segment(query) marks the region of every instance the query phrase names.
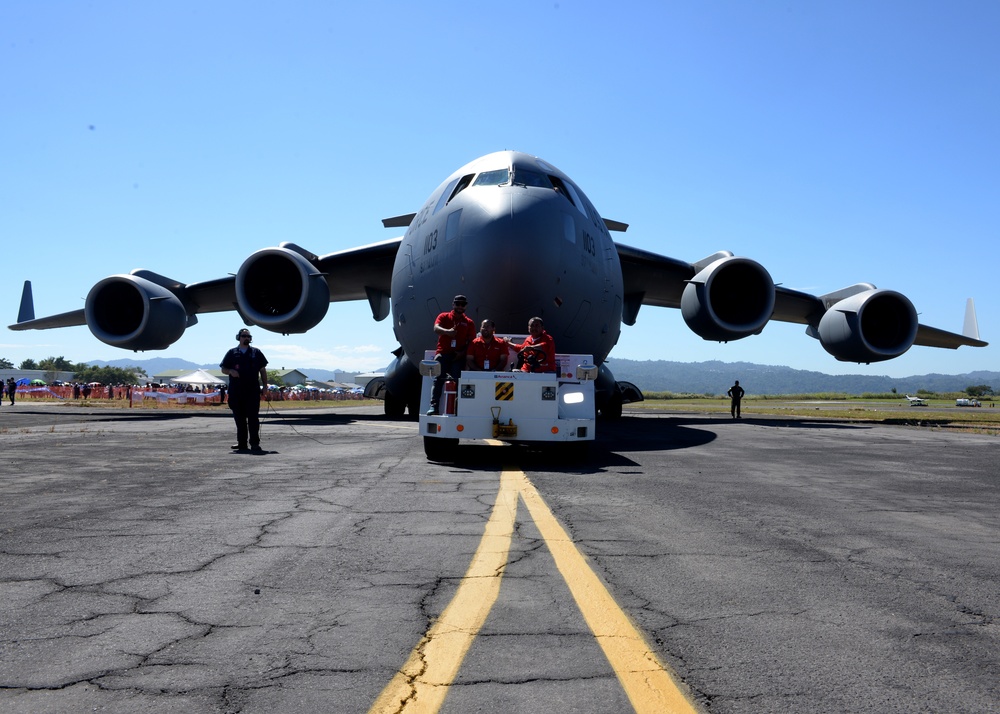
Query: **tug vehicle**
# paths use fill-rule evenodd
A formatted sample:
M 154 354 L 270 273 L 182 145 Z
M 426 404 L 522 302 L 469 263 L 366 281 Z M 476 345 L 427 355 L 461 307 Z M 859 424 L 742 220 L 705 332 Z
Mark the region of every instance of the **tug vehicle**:
M 427 458 L 432 461 L 451 461 L 461 440 L 494 439 L 506 442 L 554 443 L 568 445 L 577 444 L 582 451 L 594 440 L 596 421 L 595 381 L 599 371 L 590 354 L 556 354 L 558 372 L 488 371 L 463 370 L 457 381 L 448 378 L 445 383 L 437 414 L 428 414 L 434 380 L 441 372 L 441 366 L 429 350 L 419 367 L 422 381 L 419 424 Z

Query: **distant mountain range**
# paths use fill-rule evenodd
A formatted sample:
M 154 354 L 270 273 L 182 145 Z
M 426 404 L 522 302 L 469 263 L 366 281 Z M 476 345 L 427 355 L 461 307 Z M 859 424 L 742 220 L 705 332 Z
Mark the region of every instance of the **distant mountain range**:
M 881 375 L 830 375 L 819 372 L 741 362 L 729 363 L 718 361 L 687 363 L 658 360 L 643 361 L 611 358 L 607 363 L 617 379 L 632 382 L 644 391 L 702 394 L 723 394 L 737 378 L 749 394 L 773 395 L 830 392 L 854 394 L 891 392 L 894 387 L 898 394 L 914 394 L 921 389 L 933 392 L 960 392 L 970 386 L 989 385 L 1000 391 L 1000 371 L 979 371 L 957 375 L 929 374 L 898 378 Z M 178 358 L 154 358 L 140 361 L 125 359 L 111 361 L 95 360 L 86 363 L 92 365 L 121 367 L 140 366 L 149 376 L 170 370 L 217 368 L 217 364 L 198 364 Z M 339 370 L 297 368 L 311 379 L 329 382 Z
M 960 392 L 971 386 L 988 385 L 1000 389 L 1000 372 L 980 371 L 957 375 L 930 374 L 896 378 L 883 375 L 830 375 L 815 371 L 799 370 L 783 366 L 763 365 L 743 362 L 729 363 L 718 361 L 687 363 L 664 361 L 642 361 L 611 358 L 607 363 L 617 379 L 632 382 L 644 391 L 667 391 L 677 393 L 708 394 L 724 394 L 737 378 L 748 394 L 774 395 L 831 392 L 858 395 L 866 393 L 889 393 L 894 388 L 898 394 L 914 394 L 921 389 L 933 392 Z

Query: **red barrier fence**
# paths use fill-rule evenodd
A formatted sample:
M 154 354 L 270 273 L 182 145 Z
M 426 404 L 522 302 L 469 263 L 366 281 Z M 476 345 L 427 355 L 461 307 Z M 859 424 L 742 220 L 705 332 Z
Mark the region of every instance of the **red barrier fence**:
M 219 391 L 199 393 L 172 387 L 125 387 L 121 386 L 109 387 L 90 387 L 88 396 L 83 387 L 71 385 L 49 386 L 21 386 L 17 388 L 16 399 L 50 399 L 98 401 L 131 400 L 132 406 L 140 406 L 144 400 L 153 400 L 157 402 L 171 401 L 176 403 L 209 404 L 220 404 L 222 396 Z M 281 389 L 270 391 L 270 401 L 343 401 L 364 399 L 363 395 L 349 392 L 336 392 L 320 390 L 299 390 Z

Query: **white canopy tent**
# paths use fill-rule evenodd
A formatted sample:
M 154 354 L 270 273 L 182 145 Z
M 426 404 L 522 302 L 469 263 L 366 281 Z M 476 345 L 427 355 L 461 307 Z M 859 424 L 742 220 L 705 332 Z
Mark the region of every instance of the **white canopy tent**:
M 173 383 L 200 385 L 225 384 L 226 380 L 215 376 L 202 369 L 198 369 L 190 373 L 178 376 L 171 379 Z

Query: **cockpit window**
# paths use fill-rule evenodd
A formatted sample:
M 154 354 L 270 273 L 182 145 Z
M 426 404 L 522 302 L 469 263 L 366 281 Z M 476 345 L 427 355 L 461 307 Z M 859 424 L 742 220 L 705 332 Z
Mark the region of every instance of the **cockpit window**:
M 505 168 L 497 170 L 483 172 L 478 175 L 473 184 L 475 186 L 497 186 L 505 184 L 509 182 L 509 170 Z
M 448 195 L 446 203 L 449 202 L 462 191 L 470 185 L 474 175 L 470 174 L 462 177 L 458 182 L 454 189 L 450 194 L 446 190 L 443 195 Z M 437 212 L 438 208 L 434 211 Z
M 569 195 L 568 197 L 571 202 L 584 216 L 588 216 L 584 203 L 575 186 L 571 182 L 567 181 L 563 183 L 564 189 L 568 191 Z
M 563 197 L 573 205 L 577 205 L 573 198 L 570 195 L 564 183 L 559 177 L 552 175 L 548 176 L 553 188 L 557 194 Z
M 435 214 L 441 210 L 450 200 L 453 195 L 454 190 L 460 179 L 456 178 L 447 185 L 438 200 L 433 212 Z
M 521 168 L 515 168 L 512 184 L 516 185 L 532 187 L 548 188 L 549 189 L 553 188 L 552 184 L 547 176 L 537 172 Z

